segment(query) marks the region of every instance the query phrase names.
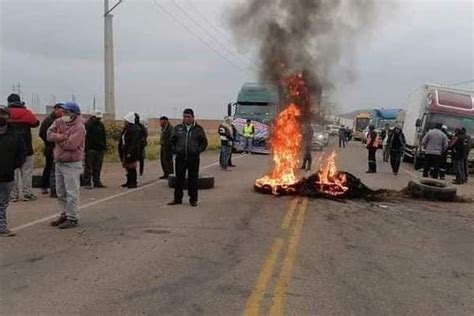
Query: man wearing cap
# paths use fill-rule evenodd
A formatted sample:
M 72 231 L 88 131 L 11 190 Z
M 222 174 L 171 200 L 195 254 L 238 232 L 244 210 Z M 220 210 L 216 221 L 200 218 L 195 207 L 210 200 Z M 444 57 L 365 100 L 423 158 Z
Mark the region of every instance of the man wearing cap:
M 16 135 L 8 122 L 10 115 L 8 108 L 0 106 L 0 177 L 0 237 L 10 237 L 16 235 L 7 228 L 7 214 L 6 214 L 9 203 L 11 191 L 14 185 L 14 171 L 22 165 L 26 158 L 26 149 L 21 138 Z
M 58 198 L 59 216 L 55 221 L 51 222 L 51 226 L 58 227 L 62 229 L 72 228 L 78 226 L 79 212 L 80 176 L 83 170 L 82 162 L 84 158 L 85 137 L 86 132 L 79 105 L 73 102 L 68 102 L 64 104 L 64 113 L 62 117 L 55 120 L 47 132 L 47 141 L 55 143 L 54 152 L 56 179 L 56 189 Z
M 41 122 L 39 134 L 44 143 L 44 147 L 45 165 L 43 170 L 42 179 L 42 194 L 48 194 L 48 189 L 50 189 L 50 197 L 56 197 L 55 181 L 54 164 L 54 157 L 53 153 L 54 147 L 54 143 L 47 141 L 47 131 L 57 118 L 61 117 L 63 113 L 63 103 L 57 103 L 54 107 L 53 111 Z
M 102 121 L 103 114 L 99 111 L 94 111 L 92 115 L 85 125 L 86 130 L 85 153 L 85 160 L 84 181 L 87 189 L 100 188 L 106 188 L 101 181 L 101 172 L 104 156 L 106 149 L 106 132 L 104 124 Z
M 423 177 L 428 177 L 430 174 L 433 178 L 437 179 L 439 175 L 440 162 L 443 152 L 447 150 L 448 146 L 448 138 L 442 131 L 442 123 L 436 123 L 435 128 L 428 131 L 422 140 L 422 145 L 425 150 L 425 163 L 423 173 Z
M 134 112 L 129 112 L 124 118 L 124 128 L 121 135 L 118 148 L 120 160 L 123 167 L 126 171 L 127 182 L 121 185 L 124 188 L 128 188 L 130 189 L 137 188 L 137 167 L 140 156 L 140 129 L 136 122 L 136 116 Z
M 32 201 L 37 199 L 33 193 L 32 186 L 33 164 L 34 151 L 33 149 L 31 128 L 39 127 L 40 122 L 30 110 L 26 108 L 24 102 L 22 102 L 19 95 L 13 93 L 8 96 L 8 106 L 10 113 L 10 117 L 9 121 L 10 127 L 13 131 L 26 147 L 27 156 L 23 164 L 15 172 L 15 183 L 11 195 L 11 199 L 14 203 L 19 200 L 21 191 L 24 194 L 22 200 L 27 201 Z M 22 191 L 19 186 L 20 178 L 22 185 Z

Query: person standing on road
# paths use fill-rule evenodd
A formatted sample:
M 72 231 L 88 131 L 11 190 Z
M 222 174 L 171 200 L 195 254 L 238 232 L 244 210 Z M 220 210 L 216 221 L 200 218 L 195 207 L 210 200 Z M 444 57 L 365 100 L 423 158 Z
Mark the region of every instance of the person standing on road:
M 303 152 L 304 150 L 303 159 L 303 163 L 301 169 L 305 170 L 310 171 L 312 167 L 312 146 L 313 142 L 314 132 L 313 128 L 310 122 L 307 122 L 303 124 Z
M 11 195 L 11 200 L 16 203 L 20 197 L 20 191 L 23 193 L 22 201 L 33 201 L 38 198 L 33 193 L 32 187 L 33 165 L 34 152 L 33 148 L 31 128 L 39 127 L 40 122 L 30 110 L 26 108 L 19 95 L 14 93 L 9 95 L 7 100 L 10 113 L 10 117 L 9 121 L 11 128 L 16 135 L 21 138 L 23 143 L 26 147 L 27 156 L 23 164 L 15 172 L 15 183 Z M 22 191 L 20 188 L 20 181 L 22 184 Z
M 430 174 L 433 178 L 437 179 L 439 175 L 439 171 L 441 156 L 448 148 L 448 138 L 442 131 L 442 123 L 436 123 L 435 128 L 428 131 L 422 140 L 422 145 L 425 150 L 425 163 L 423 173 L 423 177 L 428 177 Z
M 244 152 L 250 154 L 252 153 L 253 147 L 253 140 L 255 133 L 255 127 L 252 123 L 250 119 L 247 119 L 246 123 L 244 126 L 243 130 L 244 142 L 245 140 L 244 148 Z
M 449 144 L 448 148 L 452 150 L 452 160 L 454 172 L 456 177 L 452 184 L 464 184 L 466 179 L 465 178 L 464 163 L 466 144 L 467 140 L 466 135 L 462 132 L 461 128 L 456 128 L 454 137 L 450 144 Z
M 60 118 L 63 114 L 63 103 L 57 103 L 54 107 L 53 112 L 47 117 L 43 120 L 40 126 L 39 136 L 43 140 L 44 144 L 44 148 L 45 164 L 43 171 L 42 178 L 42 194 L 48 194 L 48 189 L 51 197 L 57 197 L 56 192 L 55 182 L 54 157 L 53 150 L 54 152 L 54 143 L 48 142 L 47 137 L 47 131 L 56 119 Z
M 85 156 L 85 164 L 84 181 L 87 189 L 100 188 L 106 188 L 101 181 L 101 171 L 103 164 L 104 155 L 107 148 L 106 137 L 106 131 L 104 123 L 102 122 L 103 114 L 99 111 L 95 111 L 89 120 L 85 124 L 86 131 Z
M 466 138 L 466 140 L 464 144 L 465 145 L 464 152 L 464 174 L 465 172 L 464 176 L 465 182 L 466 184 L 468 182 L 469 174 L 469 155 L 471 150 L 472 144 L 472 140 L 471 136 L 467 134 L 467 131 L 465 127 L 462 127 L 461 130 L 465 136 Z
M 140 129 L 136 122 L 136 116 L 134 112 L 129 112 L 124 118 L 124 129 L 120 138 L 119 146 L 118 147 L 120 159 L 123 167 L 126 171 L 126 175 L 127 179 L 126 183 L 122 184 L 121 187 L 130 189 L 137 188 L 137 167 L 140 156 L 141 144 L 140 145 L 141 133 Z
M 233 141 L 231 121 L 229 117 L 226 116 L 221 124 L 219 125 L 218 130 L 219 138 L 220 136 L 221 147 L 219 160 L 221 169 L 224 171 L 231 171 L 227 168 L 229 167 L 229 159 L 231 154 Z
M 440 158 L 439 177 L 440 180 L 445 180 L 446 173 L 447 169 L 447 163 L 448 149 L 447 149 L 441 154 Z M 448 128 L 446 125 L 442 125 L 442 131 L 448 138 L 448 145 L 450 141 L 450 136 L 448 132 Z
M 78 226 L 79 212 L 80 176 L 83 170 L 83 166 L 86 131 L 82 117 L 79 105 L 74 102 L 68 102 L 64 104 L 64 113 L 62 117 L 55 120 L 47 132 L 47 141 L 55 143 L 54 154 L 56 173 L 56 188 L 58 197 L 59 213 L 59 217 L 54 221 L 50 225 L 62 229 L 72 228 Z
M 144 171 L 146 154 L 145 153 L 145 149 L 147 145 L 148 132 L 146 126 L 142 123 L 141 123 L 139 114 L 135 113 L 135 124 L 138 126 L 140 134 L 139 147 L 140 145 L 139 158 L 139 175 L 143 177 Z
M 368 151 L 368 169 L 365 173 L 376 173 L 377 169 L 376 156 L 376 152 L 378 148 L 378 144 L 377 133 L 375 130 L 375 126 L 373 125 L 369 125 L 369 130 L 367 136 L 367 143 L 366 147 Z
M 178 125 L 174 129 L 171 141 L 172 145 L 176 154 L 176 159 L 175 163 L 176 169 L 176 185 L 174 195 L 174 200 L 167 205 L 177 205 L 182 204 L 183 192 L 185 186 L 186 170 L 188 174 L 188 193 L 190 200 L 190 204 L 194 207 L 198 205 L 198 180 L 199 174 L 200 154 L 207 148 L 208 143 L 204 129 L 194 121 L 194 113 L 192 109 L 186 109 L 183 113 L 183 123 Z
M 390 136 L 392 131 L 390 129 L 390 124 L 386 123 L 384 128 L 381 132 L 381 137 L 383 148 L 383 160 L 384 162 L 388 162 L 390 154 L 390 149 L 388 144 L 388 140 Z
M 338 131 L 339 143 L 339 148 L 344 147 L 345 149 L 346 141 L 346 130 L 343 124 L 339 129 Z
M 0 156 L 0 237 L 10 237 L 16 235 L 7 228 L 7 209 L 9 205 L 10 195 L 14 185 L 14 171 L 22 165 L 26 158 L 26 148 L 21 138 L 16 135 L 8 122 L 10 115 L 9 109 L 4 106 L 0 106 L 0 152 L 2 153 Z
M 234 163 L 233 165 L 232 158 L 233 152 L 235 148 L 235 144 L 237 136 L 238 133 L 236 128 L 234 124 L 231 123 L 232 131 L 232 142 L 231 153 L 230 151 L 228 166 L 233 168 L 237 166 Z
M 169 175 L 173 173 L 173 155 L 171 143 L 171 139 L 173 128 L 169 121 L 169 120 L 166 116 L 162 116 L 160 119 L 161 132 L 160 139 L 160 159 L 163 172 L 163 176 L 160 177 L 160 179 L 168 179 Z
M 352 131 L 348 126 L 345 128 L 346 142 L 347 143 L 351 140 L 352 136 Z
M 387 137 L 387 144 L 389 152 L 390 162 L 392 169 L 394 175 L 398 175 L 398 173 L 401 162 L 406 146 L 406 141 L 405 136 L 401 128 L 398 124 L 390 133 Z

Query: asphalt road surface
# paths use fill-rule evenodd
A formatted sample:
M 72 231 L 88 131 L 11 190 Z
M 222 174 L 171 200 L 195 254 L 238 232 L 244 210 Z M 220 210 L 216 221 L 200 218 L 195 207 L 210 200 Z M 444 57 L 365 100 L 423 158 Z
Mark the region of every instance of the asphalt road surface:
M 206 173 L 216 175 L 216 189 L 200 192 L 200 206 L 194 209 L 187 204 L 175 207 L 165 206 L 173 194 L 164 181 L 156 181 L 158 165 L 150 165 L 140 188 L 128 192 L 118 187 L 122 178 L 121 169 L 109 164 L 103 174 L 107 189 L 82 192 L 80 227 L 65 231 L 50 227 L 47 222 L 54 214 L 54 201 L 43 196 L 39 201 L 14 203 L 9 211 L 11 227 L 16 229 L 17 237 L 1 239 L 0 281 L 0 314 L 7 315 L 259 315 L 474 315 L 474 204 L 429 202 L 396 197 L 385 202 L 311 200 L 293 197 L 275 197 L 254 193 L 253 182 L 269 168 L 269 156 L 236 156 L 237 169 L 223 173 L 216 165 L 216 153 L 206 153 L 201 161 Z M 398 177 L 391 175 L 387 164 L 379 163 L 379 174 L 365 175 L 366 153 L 360 143 L 352 143 L 346 148 L 338 151 L 338 163 L 341 169 L 352 172 L 373 188 L 401 189 L 417 173 L 406 163 Z M 462 194 L 474 197 L 474 187 L 470 184 L 459 189 Z

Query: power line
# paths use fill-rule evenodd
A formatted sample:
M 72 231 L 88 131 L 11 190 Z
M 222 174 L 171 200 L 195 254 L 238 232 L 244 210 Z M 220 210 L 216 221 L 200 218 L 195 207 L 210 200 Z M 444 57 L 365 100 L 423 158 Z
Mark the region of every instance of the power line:
M 196 12 L 203 21 L 207 23 L 216 33 L 220 33 L 223 37 L 225 41 L 232 45 L 232 41 L 226 32 L 223 31 L 222 28 L 217 26 L 208 19 L 205 14 L 202 13 L 196 6 L 193 2 L 192 0 L 186 0 L 189 4 L 193 11 Z M 250 63 L 252 63 L 253 62 L 249 59 L 248 54 L 245 54 L 240 52 L 236 49 L 234 48 L 235 52 L 239 55 L 246 58 L 245 59 Z
M 204 27 L 190 14 L 175 0 L 171 0 L 174 5 L 192 22 L 196 25 L 214 42 L 218 45 L 222 47 L 226 52 L 232 56 L 237 59 L 241 58 L 231 50 L 224 44 L 220 41 L 213 35 Z M 247 61 L 239 60 L 241 62 L 246 63 L 250 61 Z M 245 65 L 249 67 L 254 67 L 251 65 Z
M 156 1 L 158 0 L 151 0 L 151 1 L 156 7 L 162 11 L 177 23 L 181 25 L 186 31 L 192 35 L 197 39 L 207 46 L 216 53 L 228 62 L 228 63 L 242 71 L 246 71 L 241 66 L 235 63 L 222 53 L 211 45 L 206 41 L 198 34 L 188 27 L 185 23 L 180 20 L 163 6 Z

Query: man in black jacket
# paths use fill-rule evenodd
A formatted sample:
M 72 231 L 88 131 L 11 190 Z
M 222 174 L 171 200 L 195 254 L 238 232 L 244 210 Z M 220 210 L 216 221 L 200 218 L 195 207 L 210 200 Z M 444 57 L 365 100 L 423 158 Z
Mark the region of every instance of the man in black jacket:
M 455 128 L 455 135 L 453 139 L 449 145 L 448 148 L 452 150 L 452 159 L 453 167 L 456 177 L 452 184 L 464 184 L 467 180 L 465 177 L 464 166 L 465 152 L 467 148 L 467 144 L 468 140 L 465 133 L 464 134 L 461 128 Z
M 140 130 L 136 123 L 135 117 L 135 113 L 131 112 L 124 117 L 124 129 L 120 138 L 119 146 L 118 147 L 120 159 L 122 163 L 123 168 L 127 170 L 127 182 L 121 186 L 128 189 L 137 188 L 137 164 L 139 159 L 140 153 Z
M 84 180 L 86 188 L 90 189 L 94 188 L 105 188 L 101 181 L 101 172 L 104 156 L 106 149 L 106 132 L 104 124 L 102 121 L 103 114 L 99 111 L 95 111 L 89 120 L 85 124 L 86 129 L 85 152 L 85 161 Z
M 171 142 L 171 138 L 173 130 L 173 128 L 169 121 L 169 120 L 165 115 L 160 118 L 161 131 L 160 140 L 160 158 L 161 164 L 163 171 L 163 176 L 160 177 L 160 179 L 167 179 L 169 175 L 173 173 L 173 154 Z
M 397 125 L 393 130 L 388 133 L 388 137 L 387 144 L 389 153 L 390 161 L 392 169 L 394 175 L 398 175 L 400 164 L 405 151 L 406 145 L 406 139 L 404 133 L 403 133 L 400 125 Z
M 51 197 L 56 197 L 55 183 L 54 160 L 53 152 L 54 148 L 54 143 L 48 142 L 47 139 L 47 131 L 49 127 L 53 124 L 56 119 L 62 116 L 64 111 L 62 103 L 57 103 L 54 108 L 51 114 L 49 115 L 41 122 L 39 134 L 44 143 L 44 147 L 45 165 L 43 170 L 42 179 L 42 194 L 48 194 L 48 189 L 50 189 L 50 193 Z
M 176 184 L 174 196 L 174 200 L 167 205 L 175 205 L 182 204 L 183 194 L 183 190 L 185 186 L 186 176 L 186 170 L 188 173 L 188 192 L 190 204 L 194 207 L 198 205 L 198 183 L 200 159 L 200 154 L 207 148 L 208 142 L 203 128 L 194 121 L 194 113 L 192 109 L 186 109 L 183 113 L 183 123 L 176 126 L 171 139 L 173 150 L 176 154 Z
M 16 235 L 7 228 L 7 217 L 6 212 L 9 204 L 10 196 L 14 183 L 14 171 L 22 165 L 26 158 L 26 148 L 22 141 L 22 139 L 16 135 L 8 123 L 10 116 L 9 110 L 5 106 L 0 106 L 0 152 L 2 153 L 0 156 L 0 237 L 8 237 Z
M 139 159 L 139 175 L 143 177 L 144 171 L 146 154 L 145 153 L 145 149 L 147 145 L 148 132 L 146 126 L 142 123 L 141 122 L 140 117 L 138 113 L 135 113 L 135 123 L 139 129 L 140 135 L 139 146 L 140 144 Z

